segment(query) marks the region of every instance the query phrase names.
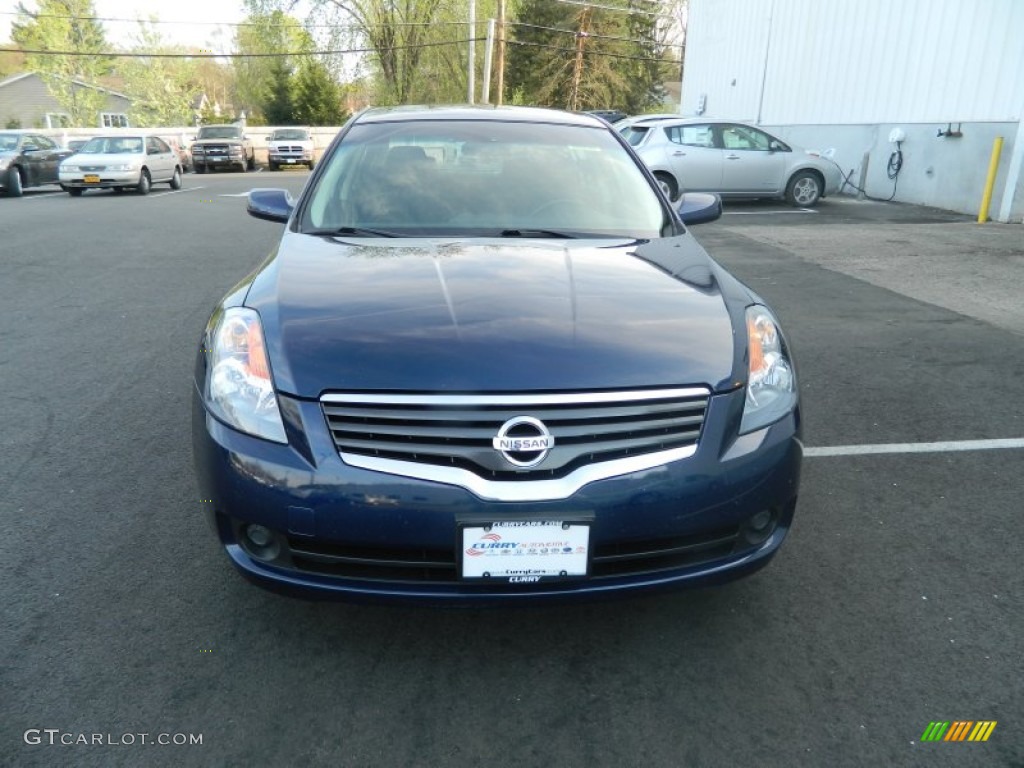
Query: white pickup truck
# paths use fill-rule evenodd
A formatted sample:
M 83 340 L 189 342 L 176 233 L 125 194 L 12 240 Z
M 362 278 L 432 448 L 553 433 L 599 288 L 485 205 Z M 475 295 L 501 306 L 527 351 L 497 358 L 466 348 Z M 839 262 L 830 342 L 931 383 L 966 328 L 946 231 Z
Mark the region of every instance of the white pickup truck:
M 275 171 L 284 165 L 305 165 L 312 170 L 315 164 L 314 149 L 314 143 L 309 130 L 301 128 L 282 128 L 274 131 L 268 139 L 268 163 L 270 171 Z

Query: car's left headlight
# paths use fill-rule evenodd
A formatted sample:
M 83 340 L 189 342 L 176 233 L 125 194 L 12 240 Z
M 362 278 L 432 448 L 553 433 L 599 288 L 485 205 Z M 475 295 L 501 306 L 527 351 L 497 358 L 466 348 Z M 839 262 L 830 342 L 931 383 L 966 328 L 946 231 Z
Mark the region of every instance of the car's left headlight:
M 256 311 L 245 308 L 229 308 L 217 319 L 207 337 L 209 341 L 204 397 L 207 406 L 215 416 L 240 431 L 275 442 L 288 443 L 276 398 L 260 320 Z
M 755 305 L 746 309 L 749 370 L 746 398 L 740 430 L 741 435 L 769 425 L 788 414 L 796 406 L 797 398 L 795 375 L 792 363 L 788 356 L 776 319 L 765 306 Z
M 0 170 L 5 170 L 9 165 L 12 159 L 11 157 L 0 157 Z

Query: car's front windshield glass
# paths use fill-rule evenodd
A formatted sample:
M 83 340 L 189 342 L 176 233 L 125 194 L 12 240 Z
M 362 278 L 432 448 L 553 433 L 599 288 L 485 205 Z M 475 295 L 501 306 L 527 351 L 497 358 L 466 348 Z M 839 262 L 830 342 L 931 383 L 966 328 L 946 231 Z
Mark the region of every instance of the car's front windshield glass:
M 0 151 L 12 151 L 17 148 L 19 137 L 17 134 L 0 134 Z
M 270 140 L 286 140 L 301 141 L 306 140 L 309 138 L 307 133 L 302 130 L 278 130 L 273 133 Z
M 309 196 L 301 222 L 302 231 L 373 230 L 408 236 L 485 236 L 658 237 L 669 224 L 664 207 L 635 161 L 606 127 L 470 120 L 422 121 L 357 124 L 344 136 Z
M 201 129 L 199 134 L 198 139 L 224 139 L 239 138 L 240 134 L 240 130 L 233 127 L 206 127 Z
M 135 137 L 97 137 L 90 140 L 79 150 L 79 154 L 134 154 L 143 152 L 143 142 L 141 138 Z

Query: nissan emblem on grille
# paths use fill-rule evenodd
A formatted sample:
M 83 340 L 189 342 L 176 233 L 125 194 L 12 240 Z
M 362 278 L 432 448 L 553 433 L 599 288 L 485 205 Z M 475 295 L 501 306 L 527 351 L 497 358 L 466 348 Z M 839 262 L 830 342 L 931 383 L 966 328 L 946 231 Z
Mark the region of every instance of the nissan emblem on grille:
M 500 452 L 506 461 L 517 467 L 528 468 L 536 466 L 544 460 L 555 443 L 555 439 L 541 421 L 535 418 L 526 416 L 518 416 L 505 422 L 492 442 L 494 449 Z

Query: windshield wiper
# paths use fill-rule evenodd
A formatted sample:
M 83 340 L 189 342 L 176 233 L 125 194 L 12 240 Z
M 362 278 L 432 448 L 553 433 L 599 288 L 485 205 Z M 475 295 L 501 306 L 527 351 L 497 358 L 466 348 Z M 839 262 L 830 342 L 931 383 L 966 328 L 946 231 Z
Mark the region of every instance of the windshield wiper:
M 505 229 L 500 232 L 500 237 L 533 237 L 550 238 L 573 239 L 578 236 L 564 232 L 553 230 L 526 228 L 516 228 L 514 229 Z
M 383 237 L 391 238 L 404 236 L 397 233 L 381 230 L 359 227 L 346 226 L 335 229 L 327 230 L 316 230 L 308 232 L 307 234 L 323 236 L 345 235 L 358 236 Z

